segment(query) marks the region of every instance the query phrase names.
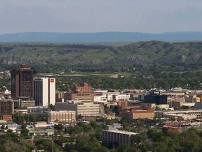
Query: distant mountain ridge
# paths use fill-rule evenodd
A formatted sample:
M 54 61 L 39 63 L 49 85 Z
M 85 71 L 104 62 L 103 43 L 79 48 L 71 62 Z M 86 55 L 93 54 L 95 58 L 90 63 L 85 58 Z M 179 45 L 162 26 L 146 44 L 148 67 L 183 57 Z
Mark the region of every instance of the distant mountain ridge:
M 25 33 L 7 34 L 4 34 L 0 35 L 0 42 L 9 42 L 7 43 L 20 42 L 24 43 L 27 42 L 32 42 L 63 43 L 87 43 L 108 42 L 128 42 L 147 41 L 153 41 L 151 40 L 160 41 L 174 42 L 193 41 L 202 41 L 202 32 L 183 32 L 163 33 L 157 34 L 145 33 L 125 32 L 108 32 L 88 33 L 62 33 L 42 32 L 29 32 Z

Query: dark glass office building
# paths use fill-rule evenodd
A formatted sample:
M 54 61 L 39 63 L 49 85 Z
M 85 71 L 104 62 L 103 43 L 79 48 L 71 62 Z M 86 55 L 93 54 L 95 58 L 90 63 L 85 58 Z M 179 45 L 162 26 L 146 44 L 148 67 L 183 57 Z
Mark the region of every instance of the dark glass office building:
M 152 92 L 149 94 L 144 96 L 144 102 L 147 103 L 154 103 L 158 105 L 161 104 L 167 104 L 168 103 L 167 96 L 168 95 L 160 95 L 160 92 Z
M 28 97 L 31 98 L 32 96 L 32 88 L 33 74 L 33 70 L 27 65 L 24 64 L 20 66 L 19 69 L 15 69 L 11 71 L 11 92 L 12 98 Z

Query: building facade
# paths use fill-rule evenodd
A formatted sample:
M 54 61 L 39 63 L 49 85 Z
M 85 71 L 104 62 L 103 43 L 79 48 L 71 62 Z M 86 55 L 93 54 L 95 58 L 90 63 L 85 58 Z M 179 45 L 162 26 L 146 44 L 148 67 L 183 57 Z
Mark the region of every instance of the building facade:
M 76 121 L 76 111 L 50 111 L 48 114 L 48 121 L 50 122 L 54 122 L 69 123 L 75 123 Z
M 16 99 L 13 100 L 14 104 L 14 108 L 17 109 L 26 109 L 28 107 L 34 107 L 35 105 L 35 100 L 33 100 L 29 98 L 20 98 L 18 99 L 14 100 Z
M 104 130 L 102 136 L 102 140 L 103 144 L 105 144 L 107 146 L 112 147 L 116 147 L 120 145 L 124 145 L 125 143 L 125 145 L 130 144 L 132 143 L 132 139 L 136 134 L 137 136 L 137 133 L 124 131 L 118 130 Z
M 35 101 L 37 106 L 44 106 L 55 105 L 55 78 L 51 77 L 42 77 L 38 78 L 35 78 L 33 84 L 33 97 Z
M 117 104 L 118 108 L 123 109 L 128 107 L 128 101 L 124 100 L 121 100 L 117 101 Z
M 14 102 L 11 100 L 1 100 L 0 103 L 0 115 L 12 115 L 14 112 Z
M 63 102 L 68 99 L 68 93 L 65 91 L 57 91 L 56 94 L 56 102 Z
M 130 113 L 132 119 L 148 119 L 153 120 L 155 116 L 155 114 L 154 110 L 149 110 L 151 109 L 147 110 L 132 110 Z
M 97 117 L 101 116 L 103 112 L 102 113 L 102 108 L 101 106 L 103 105 L 91 103 L 81 103 L 77 105 L 77 114 L 78 116 L 87 117 Z
M 202 110 L 178 110 L 180 111 L 174 110 L 176 111 L 157 111 L 156 114 L 158 117 L 161 117 L 170 118 L 172 121 L 173 119 L 178 120 L 188 120 L 201 119 L 202 117 Z
M 107 102 L 107 95 L 108 91 L 106 90 L 97 90 L 95 91 L 94 92 L 94 103 L 99 103 L 106 104 Z
M 81 83 L 83 84 L 75 85 L 73 88 L 71 94 L 70 94 L 68 99 L 70 100 L 74 100 L 75 101 L 87 103 L 88 102 L 93 102 L 94 97 L 93 93 L 93 89 L 92 88 L 89 84 L 85 83 Z
M 56 103 L 55 108 L 55 110 L 60 111 L 60 110 L 63 111 L 76 111 L 76 115 L 78 116 L 85 117 L 98 117 L 103 115 L 104 113 L 103 106 L 99 104 L 91 103 L 71 103 L 63 102 L 65 103 L 58 102 L 60 103 Z
M 168 104 L 167 95 L 153 94 L 148 94 L 150 95 L 145 95 L 144 98 L 144 102 L 147 103 L 154 103 L 158 105 L 161 104 Z
M 32 96 L 32 88 L 33 74 L 33 70 L 27 65 L 23 65 L 25 64 L 21 65 L 19 69 L 15 69 L 11 71 L 11 94 L 12 98 L 27 97 L 31 98 Z

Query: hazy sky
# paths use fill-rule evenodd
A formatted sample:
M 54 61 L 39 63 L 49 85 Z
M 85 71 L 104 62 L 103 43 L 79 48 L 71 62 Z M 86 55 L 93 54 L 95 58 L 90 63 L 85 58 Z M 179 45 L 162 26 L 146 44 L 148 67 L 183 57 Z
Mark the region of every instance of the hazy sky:
M 143 32 L 148 32 L 152 33 L 161 32 L 190 31 L 202 31 L 202 0 L 0 0 L 0 33 L 34 32 L 90 32 L 113 31 Z

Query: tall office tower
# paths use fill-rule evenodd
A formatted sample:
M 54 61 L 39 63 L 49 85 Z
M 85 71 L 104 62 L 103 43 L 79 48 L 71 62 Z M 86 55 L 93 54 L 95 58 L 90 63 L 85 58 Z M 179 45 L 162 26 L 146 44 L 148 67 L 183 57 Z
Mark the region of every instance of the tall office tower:
M 55 78 L 51 77 L 41 77 L 39 78 L 35 78 L 33 82 L 33 96 L 37 106 L 44 106 L 55 105 Z
M 33 74 L 33 70 L 27 65 L 24 64 L 20 65 L 19 69 L 15 69 L 11 71 L 11 94 L 12 98 L 27 97 L 31 98 L 32 96 L 32 88 Z

